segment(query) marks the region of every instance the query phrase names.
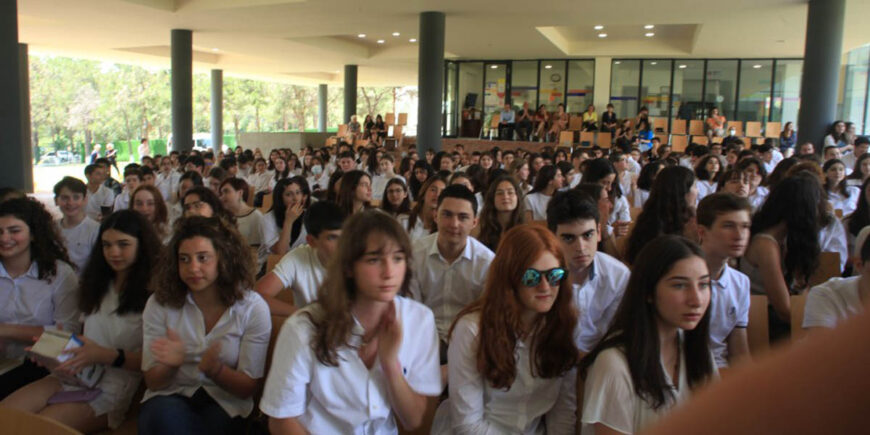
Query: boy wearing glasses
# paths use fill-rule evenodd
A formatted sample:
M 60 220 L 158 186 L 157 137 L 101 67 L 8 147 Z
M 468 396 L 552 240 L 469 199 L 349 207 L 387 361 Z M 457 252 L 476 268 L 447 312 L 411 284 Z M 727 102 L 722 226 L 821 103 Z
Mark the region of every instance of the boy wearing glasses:
M 568 267 L 568 277 L 574 291 L 574 302 L 578 310 L 578 320 L 575 339 L 578 348 L 583 354 L 588 353 L 606 332 L 620 302 L 630 276 L 629 269 L 617 259 L 597 250 L 601 237 L 600 217 L 596 202 L 586 194 L 575 190 L 556 193 L 547 206 L 547 223 L 550 230 L 557 236 Z

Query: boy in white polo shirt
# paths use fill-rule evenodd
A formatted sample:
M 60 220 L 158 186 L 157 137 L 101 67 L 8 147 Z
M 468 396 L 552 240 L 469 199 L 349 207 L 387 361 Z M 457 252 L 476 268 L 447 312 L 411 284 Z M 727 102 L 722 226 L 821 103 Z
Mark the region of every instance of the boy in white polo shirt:
M 319 288 L 323 281 L 326 271 L 326 267 L 337 246 L 344 218 L 343 213 L 335 203 L 322 201 L 313 203 L 305 214 L 304 223 L 307 234 L 306 239 L 308 244 L 300 246 L 285 254 L 277 265 L 256 283 L 255 289 L 267 302 L 273 315 L 283 315 L 288 316 L 316 300 Z M 285 288 L 289 288 L 293 294 L 293 305 L 275 298 Z
M 597 252 L 597 246 L 601 239 L 600 217 L 596 201 L 588 195 L 575 189 L 555 194 L 547 208 L 547 225 L 558 238 L 568 267 L 569 278 L 574 292 L 574 301 L 578 310 L 578 320 L 575 338 L 578 348 L 583 353 L 588 353 L 605 334 L 620 303 L 630 276 L 630 270 L 618 260 L 602 252 Z
M 111 188 L 105 186 L 104 182 L 106 178 L 106 169 L 100 165 L 94 164 L 86 166 L 84 171 L 87 182 L 87 199 L 86 212 L 87 216 L 96 221 L 99 221 L 103 215 L 107 215 L 111 213 L 113 207 L 115 195 Z
M 87 195 L 87 187 L 81 180 L 67 176 L 54 186 L 55 203 L 60 209 L 64 217 L 57 221 L 59 229 L 71 261 L 76 267 L 76 272 L 80 276 L 87 263 L 98 236 L 100 224 L 86 215 Z
M 849 318 L 864 312 L 864 307 L 870 297 L 870 244 L 867 239 L 870 234 L 870 226 L 862 229 L 856 239 L 854 261 L 854 271 L 860 275 L 846 278 L 835 277 L 810 289 L 807 296 L 802 324 L 803 328 L 808 330 L 821 329 L 833 329 L 840 323 Z
M 130 168 L 125 170 L 124 175 L 124 187 L 122 193 L 115 198 L 114 207 L 114 211 L 124 210 L 129 208 L 131 195 L 142 182 L 142 175 L 140 170 L 136 168 Z
M 718 367 L 723 368 L 750 355 L 746 330 L 750 303 L 750 280 L 746 275 L 728 266 L 728 259 L 742 257 L 750 240 L 751 214 L 751 205 L 747 200 L 728 193 L 715 193 L 702 199 L 697 209 L 697 222 L 701 248 L 705 252 L 707 264 L 712 278 L 710 312 L 710 347 Z

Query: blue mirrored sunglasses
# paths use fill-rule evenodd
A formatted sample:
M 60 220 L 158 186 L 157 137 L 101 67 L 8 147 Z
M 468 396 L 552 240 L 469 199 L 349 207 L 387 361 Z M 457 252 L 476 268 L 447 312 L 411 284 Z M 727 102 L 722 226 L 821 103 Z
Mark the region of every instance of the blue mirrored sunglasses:
M 545 275 L 548 282 L 551 286 L 557 286 L 565 277 L 567 271 L 563 268 L 559 267 L 544 271 L 540 271 L 530 268 L 525 271 L 522 277 L 521 281 L 524 286 L 531 287 L 538 286 L 541 281 L 541 277 Z

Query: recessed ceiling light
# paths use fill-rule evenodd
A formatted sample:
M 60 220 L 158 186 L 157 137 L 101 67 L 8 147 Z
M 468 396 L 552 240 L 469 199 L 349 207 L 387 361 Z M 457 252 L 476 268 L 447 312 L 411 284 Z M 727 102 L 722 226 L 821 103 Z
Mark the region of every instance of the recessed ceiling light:
M 551 69 L 552 67 L 552 65 L 545 65 L 545 69 Z
M 493 69 L 497 69 L 498 67 L 498 65 L 491 65 L 490 68 Z
M 417 42 L 417 39 L 416 38 L 412 38 L 408 40 L 410 41 L 408 42 L 413 43 Z
M 645 33 L 645 37 L 652 37 L 656 34 L 652 32 L 647 32 L 649 33 Z
M 365 38 L 366 36 L 366 34 L 362 33 L 358 34 L 358 37 L 361 38 Z
M 615 61 L 614 63 L 617 65 L 621 64 L 621 61 Z
M 599 33 L 598 36 L 600 38 L 605 38 L 607 37 L 607 33 Z
M 400 36 L 400 33 L 398 32 L 394 32 L 393 31 L 392 36 L 396 37 Z
M 754 70 L 755 69 L 759 69 L 762 68 L 762 65 L 758 64 L 757 64 L 753 65 Z
M 645 29 L 650 30 L 648 29 L 652 29 L 656 26 L 650 24 L 649 25 L 645 25 L 644 28 Z
M 679 67 L 680 69 L 684 69 L 688 67 L 686 66 L 688 65 L 683 64 L 679 65 Z
M 335 73 L 340 73 L 340 70 L 335 70 Z
M 605 27 L 602 25 L 595 25 L 594 28 L 594 30 L 601 30 Z
M 653 65 L 657 65 L 657 62 L 652 62 L 649 64 Z
M 220 50 L 217 48 L 212 48 L 213 53 L 214 52 L 218 52 Z
M 377 40 L 377 43 L 380 44 L 384 44 L 385 42 L 385 40 L 381 39 Z

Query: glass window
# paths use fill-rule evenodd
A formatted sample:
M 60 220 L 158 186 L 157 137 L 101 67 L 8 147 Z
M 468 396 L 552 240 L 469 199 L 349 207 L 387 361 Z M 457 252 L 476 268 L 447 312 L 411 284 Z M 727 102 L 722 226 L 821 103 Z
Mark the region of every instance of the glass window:
M 671 73 L 671 60 L 644 60 L 643 65 L 641 89 L 641 106 L 646 106 L 649 110 L 649 116 L 654 117 L 667 117 L 670 101 Z
M 447 62 L 446 65 L 445 92 L 445 96 L 443 113 L 445 113 L 445 118 L 443 124 L 445 129 L 444 133 L 448 136 L 454 136 L 457 134 L 456 117 L 456 88 L 457 66 L 455 62 Z
M 839 106 L 838 115 L 838 119 L 856 124 L 856 130 L 860 135 L 864 130 L 864 109 L 867 96 L 867 87 L 868 65 L 870 53 L 870 45 L 853 50 L 848 53 L 846 65 L 844 67 L 845 72 L 844 77 L 844 86 L 842 96 L 842 101 Z
M 614 105 L 614 110 L 618 117 L 622 119 L 636 116 L 638 109 L 638 89 L 640 78 L 640 61 L 636 60 L 614 60 L 612 64 L 610 102 Z
M 538 105 L 545 105 L 548 111 L 552 112 L 556 110 L 558 104 L 564 103 L 565 77 L 566 61 L 556 61 L 544 60 L 540 62 L 540 88 L 539 90 L 540 96 Z
M 704 60 L 676 60 L 674 63 L 674 72 L 672 110 L 671 112 L 672 120 L 679 119 L 685 120 L 698 119 L 705 119 L 703 100 L 703 78 Z
M 740 121 L 763 121 L 767 119 L 767 114 L 770 107 L 770 98 L 773 60 L 752 60 L 741 61 L 740 72 L 740 83 L 738 103 L 738 110 L 736 119 Z
M 484 81 L 483 62 L 460 62 L 459 67 L 458 94 L 458 103 L 462 104 L 462 117 L 459 135 L 461 137 L 477 137 L 480 133 L 483 117 L 482 113 L 483 103 L 483 98 L 482 93 Z
M 531 110 L 534 111 L 535 106 L 537 99 L 537 85 L 538 61 L 513 61 L 511 67 L 511 101 L 514 108 L 518 110 L 522 107 L 524 103 L 528 103 Z
M 594 74 L 595 64 L 595 60 L 573 60 L 568 62 L 568 89 L 566 95 L 566 111 L 578 113 L 585 111 L 587 106 L 593 103 Z M 605 109 L 601 108 L 602 112 Z
M 488 116 L 493 113 L 496 113 L 501 111 L 505 103 L 507 64 L 499 63 L 501 64 L 487 64 L 485 68 L 484 95 L 484 113 Z
M 800 92 L 803 60 L 777 60 L 775 63 L 775 69 L 773 102 L 770 116 L 770 120 L 774 122 L 780 122 L 784 126 L 786 122 L 797 123 L 798 111 L 800 104 Z
M 719 113 L 729 120 L 733 119 L 735 112 L 735 100 L 738 60 L 710 60 L 707 64 L 707 70 L 705 86 L 705 97 L 704 101 L 705 111 L 704 119 L 708 116 L 709 110 L 715 107 L 719 109 Z

